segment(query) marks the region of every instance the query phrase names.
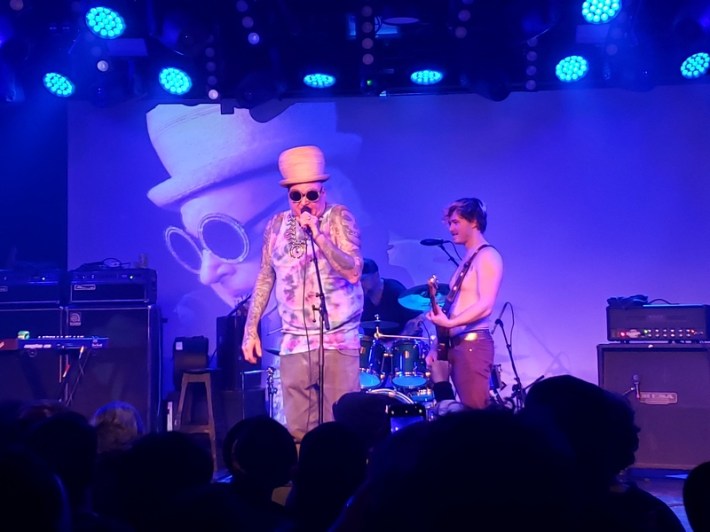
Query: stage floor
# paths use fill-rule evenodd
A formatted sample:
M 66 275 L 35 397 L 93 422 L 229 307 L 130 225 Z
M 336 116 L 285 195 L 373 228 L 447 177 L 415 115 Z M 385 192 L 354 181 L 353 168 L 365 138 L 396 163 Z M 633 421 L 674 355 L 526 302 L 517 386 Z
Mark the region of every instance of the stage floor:
M 667 504 L 674 512 L 678 517 L 687 531 L 691 532 L 691 528 L 689 524 L 683 503 L 682 491 L 684 482 L 688 472 L 684 471 L 656 470 L 648 469 L 630 469 L 628 477 L 632 480 L 641 488 L 657 497 Z

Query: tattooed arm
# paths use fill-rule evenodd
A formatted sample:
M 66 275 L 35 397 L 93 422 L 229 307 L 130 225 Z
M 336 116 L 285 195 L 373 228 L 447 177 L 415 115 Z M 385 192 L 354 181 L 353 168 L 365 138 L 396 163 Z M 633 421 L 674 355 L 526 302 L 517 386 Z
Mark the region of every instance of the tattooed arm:
M 271 264 L 272 241 L 279 229 L 283 214 L 278 214 L 269 221 L 264 232 L 261 263 L 253 291 L 246 321 L 242 348 L 245 360 L 251 363 L 257 363 L 257 357 L 262 357 L 262 348 L 260 339 L 258 335 L 258 328 L 259 322 L 268 303 L 275 279 L 275 273 Z
M 353 215 L 346 207 L 338 205 L 332 209 L 330 224 L 330 238 L 319 230 L 315 236 L 315 241 L 332 267 L 347 280 L 351 283 L 357 283 L 361 276 L 363 261 L 360 250 L 360 232 Z

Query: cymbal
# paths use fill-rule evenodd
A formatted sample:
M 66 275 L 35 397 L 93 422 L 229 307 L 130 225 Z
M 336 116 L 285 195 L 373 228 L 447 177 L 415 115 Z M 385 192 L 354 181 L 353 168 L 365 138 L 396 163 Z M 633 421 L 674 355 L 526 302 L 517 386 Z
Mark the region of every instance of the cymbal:
M 269 353 L 275 355 L 280 355 L 280 350 L 275 348 L 265 348 L 264 350 Z
M 408 309 L 423 312 L 430 310 L 431 306 L 427 284 L 417 285 L 403 292 L 398 299 L 399 304 Z M 445 298 L 450 289 L 448 284 L 442 283 L 438 285 L 436 296 L 436 300 L 439 306 L 443 306 Z
M 364 321 L 360 323 L 361 327 L 367 329 L 373 329 L 377 327 L 381 329 L 386 329 L 398 327 L 398 323 L 390 321 L 376 320 L 371 321 Z

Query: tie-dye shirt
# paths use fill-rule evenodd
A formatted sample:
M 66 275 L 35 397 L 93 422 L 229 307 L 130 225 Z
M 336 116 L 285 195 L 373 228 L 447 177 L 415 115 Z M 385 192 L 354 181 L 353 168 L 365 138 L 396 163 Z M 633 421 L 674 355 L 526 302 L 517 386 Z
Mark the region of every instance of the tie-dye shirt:
M 275 275 L 274 293 L 283 329 L 283 338 L 280 351 L 282 355 L 318 350 L 319 344 L 320 318 L 317 309 L 320 305 L 318 283 L 314 265 L 311 244 L 289 211 L 277 215 L 276 223 L 281 222 L 277 232 L 271 236 L 271 262 Z M 363 306 L 363 291 L 359 281 L 353 284 L 339 274 L 330 264 L 316 244 L 316 254 L 326 300 L 330 329 L 324 331 L 324 349 L 359 349 L 360 343 L 358 329 Z M 328 207 L 321 218 L 320 231 L 339 248 L 350 252 L 341 226 L 342 214 L 348 210 L 343 205 L 333 205 Z M 290 251 L 293 241 L 302 242 L 302 255 L 296 259 Z

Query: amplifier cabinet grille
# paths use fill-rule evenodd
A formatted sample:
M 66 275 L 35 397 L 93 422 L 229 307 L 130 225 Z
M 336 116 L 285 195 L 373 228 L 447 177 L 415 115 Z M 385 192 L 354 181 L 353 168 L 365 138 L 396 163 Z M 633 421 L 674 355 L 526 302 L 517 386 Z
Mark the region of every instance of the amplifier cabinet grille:
M 91 417 L 97 408 L 111 401 L 119 400 L 133 404 L 139 410 L 148 431 L 158 429 L 160 404 L 161 358 L 160 350 L 162 329 L 160 312 L 158 306 L 105 306 L 84 308 L 76 307 L 66 308 L 65 335 L 102 336 L 108 338 L 108 348 L 94 350 L 87 362 L 84 374 L 72 399 L 71 408 Z
M 653 343 L 631 345 L 607 344 L 597 346 L 599 383 L 602 388 L 626 395 L 634 408 L 636 421 L 641 430 L 639 434 L 640 445 L 636 455 L 635 468 L 690 469 L 710 458 L 710 344 L 667 344 Z M 638 393 L 634 386 L 634 381 L 638 381 Z

